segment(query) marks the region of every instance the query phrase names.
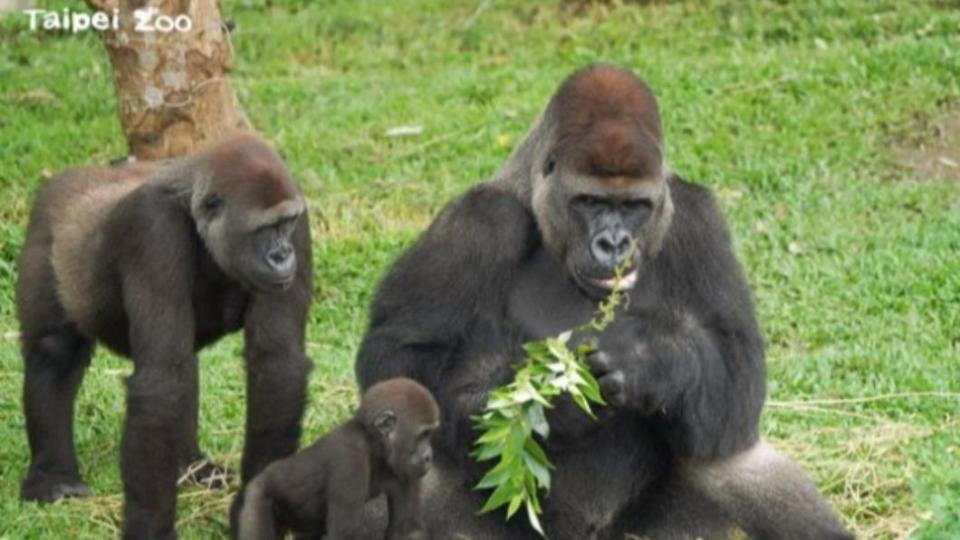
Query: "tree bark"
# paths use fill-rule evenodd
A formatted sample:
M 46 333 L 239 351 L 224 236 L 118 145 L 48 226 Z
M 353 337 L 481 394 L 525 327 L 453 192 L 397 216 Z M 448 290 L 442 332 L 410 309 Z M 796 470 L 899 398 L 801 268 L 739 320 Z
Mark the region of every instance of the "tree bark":
M 104 31 L 104 41 L 113 69 L 120 121 L 132 155 L 147 160 L 168 158 L 188 154 L 235 131 L 252 129 L 227 76 L 232 66 L 232 51 L 228 32 L 222 22 L 217 0 L 86 0 L 90 6 L 111 16 L 117 9 L 119 29 Z M 147 10 L 156 8 L 153 20 L 156 31 L 138 31 L 135 10 Z M 181 30 L 189 19 L 190 30 L 159 31 L 163 23 L 158 16 L 179 20 Z

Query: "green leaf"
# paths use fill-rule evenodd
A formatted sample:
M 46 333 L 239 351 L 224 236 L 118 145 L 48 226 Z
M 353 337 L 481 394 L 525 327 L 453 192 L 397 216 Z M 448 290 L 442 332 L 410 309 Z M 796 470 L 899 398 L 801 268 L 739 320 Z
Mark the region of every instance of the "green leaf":
M 490 470 L 477 484 L 473 489 L 487 489 L 495 487 L 508 480 L 512 475 L 512 469 L 505 467 L 498 470 Z
M 535 404 L 527 408 L 525 416 L 527 422 L 533 431 L 542 437 L 546 439 L 549 435 L 550 428 L 544 413 L 544 408 L 538 404 Z
M 552 469 L 553 465 L 549 461 L 548 457 L 539 443 L 533 438 L 527 439 L 524 449 L 525 451 L 530 454 L 542 464 L 548 468 Z
M 606 404 L 602 397 L 597 381 L 591 376 L 586 382 L 586 383 L 579 388 L 587 398 L 591 401 L 598 404 L 604 405 Z
M 502 453 L 501 446 L 492 444 L 490 445 L 485 445 L 479 449 L 472 452 L 471 455 L 476 462 L 484 462 L 493 459 Z
M 524 464 L 537 481 L 537 486 L 549 491 L 551 484 L 550 471 L 531 454 L 529 453 L 524 453 L 523 460 L 524 460 Z
M 499 485 L 488 499 L 479 513 L 484 514 L 494 510 L 508 503 L 514 497 L 522 496 L 522 489 L 511 482 L 506 482 Z
M 525 441 L 528 436 L 529 431 L 523 422 L 517 422 L 511 425 L 511 432 L 510 443 L 505 447 L 505 451 L 523 448 Z
M 581 394 L 571 396 L 572 399 L 577 406 L 591 417 L 595 417 L 587 400 L 582 394 Z
M 510 425 L 504 425 L 489 430 L 483 434 L 476 440 L 476 444 L 480 444 L 498 442 L 506 438 L 510 431 Z
M 565 393 L 582 409 L 593 417 L 590 402 L 603 404 L 599 385 L 586 364 L 584 356 L 593 349 L 587 344 L 580 344 L 572 351 L 568 345 L 572 337 L 572 331 L 566 331 L 556 337 L 525 343 L 523 347 L 525 359 L 517 364 L 513 381 L 490 392 L 485 410 L 472 418 L 480 433 L 471 456 L 479 462 L 497 459 L 496 463 L 474 487 L 479 490 L 493 489 L 480 513 L 486 513 L 506 505 L 506 516 L 508 520 L 524 505 L 530 525 L 544 536 L 538 516 L 542 511 L 539 496 L 541 490 L 549 490 L 551 486 L 550 472 L 553 468 L 545 451 L 535 437 L 548 438 L 551 430 L 544 409 L 552 407 L 552 400 Z M 614 292 L 601 304 L 597 316 L 582 328 L 591 326 L 601 330 L 612 321 L 622 295 Z
M 511 499 L 507 509 L 507 518 L 508 520 L 515 514 L 522 504 L 526 501 L 526 497 L 516 497 Z
M 595 347 L 589 343 L 579 343 L 575 350 L 576 356 L 580 359 L 591 353 L 596 351 L 596 347 Z
M 549 339 L 545 342 L 551 355 L 555 358 L 559 359 L 566 360 L 572 357 L 572 353 L 566 346 L 564 343 L 556 339 Z
M 528 520 L 532 528 L 542 536 L 546 539 L 546 535 L 539 520 L 538 515 L 539 511 L 528 501 L 526 505 L 527 514 Z

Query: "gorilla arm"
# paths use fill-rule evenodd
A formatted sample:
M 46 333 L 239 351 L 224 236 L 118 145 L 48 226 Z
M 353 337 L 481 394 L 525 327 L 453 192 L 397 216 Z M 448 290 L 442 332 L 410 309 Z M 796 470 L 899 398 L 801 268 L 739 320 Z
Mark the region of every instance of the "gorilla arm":
M 186 414 L 184 398 L 189 391 L 183 371 L 197 369 L 194 359 L 194 320 L 190 295 L 195 254 L 180 238 L 188 238 L 193 223 L 154 190 L 144 190 L 136 195 L 112 217 L 119 221 L 108 228 L 106 241 L 117 248 L 117 269 L 122 279 L 123 304 L 129 323 L 130 352 L 134 363 L 134 372 L 127 380 L 127 405 L 121 449 L 122 477 L 124 488 L 124 538 L 154 538 L 172 532 L 175 515 L 177 465 L 177 438 L 182 417 Z M 142 235 L 125 234 L 130 230 L 144 231 Z
M 726 225 L 709 191 L 677 180 L 670 184 L 678 210 L 663 250 L 649 265 L 638 289 L 648 280 L 658 290 L 654 302 L 638 302 L 599 337 L 599 352 L 589 359 L 609 402 L 653 420 L 678 457 L 708 459 L 730 455 L 756 442 L 758 419 L 765 396 L 763 342 L 755 318 L 748 288 L 734 255 Z
M 312 256 L 307 213 L 300 217 L 293 235 L 293 243 L 298 264 L 293 283 L 283 292 L 255 295 L 248 309 L 245 322 L 245 356 L 247 371 L 247 417 L 241 475 L 245 483 L 253 478 L 272 461 L 285 457 L 296 450 L 300 435 L 300 422 L 306 399 L 307 374 L 312 369 L 312 363 L 307 357 L 304 349 L 305 331 L 312 290 Z
M 503 305 L 505 281 L 529 250 L 535 226 L 529 211 L 512 195 L 488 184 L 481 184 L 448 206 L 412 248 L 403 254 L 379 287 L 372 308 L 370 328 L 358 354 L 356 372 L 361 388 L 365 389 L 380 381 L 399 376 L 410 377 L 424 384 L 437 398 L 442 413 L 440 445 L 447 455 L 456 455 L 460 449 L 469 448 L 470 417 L 483 403 L 488 390 L 506 381 L 511 375 L 506 356 L 489 351 L 495 359 L 477 357 L 488 353 L 477 349 L 487 342 L 498 343 L 504 340 L 484 340 L 481 319 L 485 312 Z

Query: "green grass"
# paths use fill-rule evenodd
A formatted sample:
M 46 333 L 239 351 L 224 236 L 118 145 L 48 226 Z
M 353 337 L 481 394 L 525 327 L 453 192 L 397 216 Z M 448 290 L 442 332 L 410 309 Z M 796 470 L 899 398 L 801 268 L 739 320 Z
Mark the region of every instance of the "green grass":
M 916 177 L 891 156 L 896 141 L 925 136 L 936 118 L 960 106 L 960 11 L 949 1 L 849 0 L 668 2 L 581 9 L 517 0 L 292 1 L 234 0 L 225 9 L 238 22 L 234 84 L 257 128 L 283 148 L 313 207 L 317 278 L 308 349 L 315 363 L 305 428 L 313 438 L 347 415 L 353 400 L 352 359 L 365 326 L 366 308 L 378 277 L 448 198 L 493 173 L 565 75 L 587 62 L 608 61 L 638 69 L 659 93 L 672 167 L 716 190 L 731 222 L 769 344 L 770 403 L 763 420 L 764 434 L 808 469 L 851 526 L 866 538 L 960 538 L 960 183 Z M 15 14 L 0 20 L 0 396 L 0 538 L 103 538 L 117 534 L 119 510 L 118 444 L 128 363 L 100 352 L 86 379 L 78 404 L 76 437 L 83 472 L 98 497 L 48 506 L 22 505 L 15 495 L 28 458 L 19 399 L 22 376 L 12 301 L 16 258 L 23 236 L 29 199 L 42 174 L 83 162 L 101 162 L 124 153 L 108 62 L 96 35 L 50 35 L 26 31 L 26 18 Z M 210 455 L 234 468 L 238 465 L 243 426 L 241 341 L 232 337 L 202 354 L 202 442 Z M 194 489 L 180 493 L 181 538 L 223 538 L 228 494 Z M 388 128 L 406 124 L 424 125 L 420 136 L 392 139 L 382 136 Z

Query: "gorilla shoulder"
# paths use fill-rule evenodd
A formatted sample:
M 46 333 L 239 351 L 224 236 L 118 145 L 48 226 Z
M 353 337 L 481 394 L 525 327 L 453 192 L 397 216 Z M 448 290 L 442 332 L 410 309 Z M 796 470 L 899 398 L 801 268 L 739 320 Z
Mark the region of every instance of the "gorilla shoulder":
M 448 238 L 455 241 L 457 237 L 468 243 L 462 244 L 465 248 L 469 248 L 472 257 L 477 253 L 473 249 L 494 247 L 489 253 L 506 263 L 518 260 L 531 248 L 530 244 L 536 234 L 536 226 L 533 215 L 528 207 L 512 193 L 498 186 L 487 183 L 483 183 L 472 188 L 461 197 L 451 202 L 441 213 L 425 234 L 424 241 L 429 242 Z
M 380 286 L 372 317 L 374 322 L 390 314 L 405 313 L 437 313 L 440 318 L 450 321 L 460 320 L 458 313 L 470 311 L 476 300 L 489 283 L 506 269 L 513 267 L 535 246 L 536 226 L 532 213 L 515 195 L 491 184 L 479 184 L 447 205 L 430 227 L 397 261 Z M 406 294 L 412 291 L 430 290 L 442 293 L 442 297 Z

